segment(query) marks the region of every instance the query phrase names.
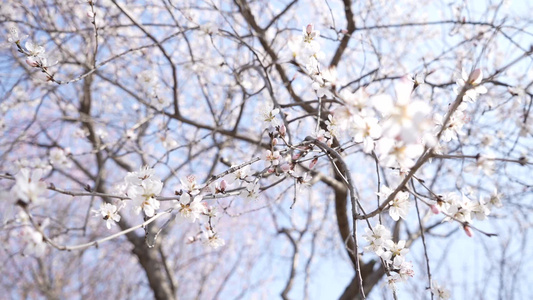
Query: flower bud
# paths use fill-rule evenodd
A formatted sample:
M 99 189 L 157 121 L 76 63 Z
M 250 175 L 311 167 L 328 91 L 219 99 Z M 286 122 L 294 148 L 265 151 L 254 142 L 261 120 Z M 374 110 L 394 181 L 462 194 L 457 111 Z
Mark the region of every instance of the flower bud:
M 281 125 L 279 128 L 279 132 L 282 137 L 284 137 L 286 134 L 286 129 L 285 125 Z
M 277 138 L 273 138 L 271 144 L 272 146 L 276 146 L 278 143 L 278 139 Z
M 309 167 L 309 169 L 313 169 L 316 165 L 318 161 L 318 158 L 316 157 L 310 162 Z
M 312 33 L 314 28 L 313 24 L 308 24 L 306 28 L 306 32 L 307 34 L 311 34 Z
M 431 210 L 434 214 L 439 214 L 440 210 L 438 206 L 434 204 L 435 205 L 432 205 L 430 206 Z
M 26 63 L 30 66 L 33 67 L 38 67 L 39 65 L 38 61 L 33 57 L 29 57 L 26 59 Z
M 470 227 L 465 225 L 464 227 L 463 225 L 463 228 L 467 236 L 471 237 L 473 236 L 473 232 L 472 232 Z
M 284 164 L 280 166 L 281 170 L 286 173 L 290 171 L 291 167 L 290 164 L 286 163 L 284 163 Z
M 219 186 L 221 191 L 224 192 L 226 190 L 227 186 L 227 182 L 223 179 L 220 181 L 220 185 Z
M 94 18 L 95 14 L 91 11 L 87 11 L 87 17 L 92 18 Z
M 480 83 L 481 83 L 483 76 L 481 69 L 478 68 L 478 69 L 473 70 L 468 79 L 468 83 L 472 84 L 473 85 L 477 85 Z
M 302 153 L 294 153 L 292 156 L 292 160 L 296 160 L 300 158 L 301 154 Z

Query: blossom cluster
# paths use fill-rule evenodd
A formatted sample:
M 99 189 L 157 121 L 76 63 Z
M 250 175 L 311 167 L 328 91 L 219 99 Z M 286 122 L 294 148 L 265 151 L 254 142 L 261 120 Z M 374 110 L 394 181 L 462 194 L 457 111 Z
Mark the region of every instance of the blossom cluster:
M 69 149 L 65 149 L 65 150 L 59 148 L 55 148 L 50 151 L 50 162 L 54 167 L 59 168 L 69 168 L 73 165 L 72 164 L 68 158 L 67 156 L 69 153 Z
M 413 99 L 413 91 L 422 79 L 405 77 L 395 83 L 395 97 L 384 94 L 370 96 L 363 87 L 353 91 L 345 89 L 337 93 L 337 68 L 321 68 L 319 60 L 324 57 L 318 41 L 320 34 L 311 23 L 305 27 L 296 43 L 288 43 L 295 58 L 302 59 L 304 68 L 312 82 L 309 90 L 315 93 L 319 101 L 331 98 L 341 103 L 324 116 L 325 129 L 318 129 L 313 134 L 317 140 L 332 146 L 334 140 L 346 135 L 356 144 L 360 145 L 364 153 L 374 155 L 382 166 L 404 170 L 413 167 L 420 156 L 429 148 L 436 147 L 440 141 L 449 142 L 465 135 L 463 128 L 468 121 L 467 106 L 488 90 L 481 85 L 483 74 L 479 68 L 468 75 L 464 69 L 456 75 L 455 93 L 462 96 L 464 103 L 455 108 L 447 120 L 445 115 L 433 114 L 428 104 L 423 101 Z M 223 246 L 225 242 L 211 225 L 211 219 L 217 216 L 215 208 L 208 206 L 204 198 L 227 194 L 230 186 L 237 185 L 236 191 L 243 198 L 256 200 L 260 192 L 259 180 L 263 174 L 292 177 L 299 183 L 309 182 L 308 173 L 299 176 L 295 170 L 296 165 L 312 152 L 308 146 L 289 147 L 287 132 L 285 116 L 277 104 L 265 103 L 259 107 L 259 118 L 270 137 L 270 148 L 263 151 L 262 160 L 267 168 L 258 175 L 253 175 L 248 164 L 206 186 L 198 183 L 193 175 L 180 179 L 181 189 L 175 193 L 180 199 L 173 202 L 173 208 L 181 219 L 191 223 L 200 223 L 207 217 L 210 223 L 201 232 L 200 238 L 204 244 L 215 249 Z M 405 259 L 409 251 L 404 240 L 393 242 L 390 230 L 379 224 L 365 230 L 364 238 L 368 244 L 363 250 L 379 255 L 387 271 L 389 284 L 403 282 L 414 275 L 413 265 Z M 157 200 L 163 189 L 163 183 L 152 167 L 144 166 L 137 171 L 128 173 L 120 187 L 123 195 L 131 200 L 133 211 L 138 215 L 143 212 L 146 217 L 154 217 L 162 204 Z M 446 214 L 444 221 L 457 221 L 467 225 L 472 223 L 474 219 L 485 220 L 494 207 L 501 207 L 501 195 L 496 192 L 488 199 L 471 200 L 464 194 L 449 193 L 437 198 L 436 204 L 431 206 L 433 212 Z M 15 177 L 15 184 L 11 190 L 16 199 L 28 205 L 42 205 L 47 186 L 42 180 L 44 170 L 23 168 Z M 44 47 L 29 40 L 21 44 L 24 39 L 15 27 L 10 27 L 7 41 L 15 44 L 19 52 L 25 55 L 27 65 L 45 70 L 56 62 L 48 56 Z M 137 75 L 137 81 L 150 100 L 148 104 L 160 111 L 170 104 L 169 100 L 158 95 L 160 81 L 155 71 L 146 69 Z M 24 254 L 42 255 L 47 247 L 42 231 L 47 225 L 32 225 L 25 221 L 19 232 L 25 246 Z M 114 203 L 103 203 L 93 213 L 104 220 L 108 229 L 121 220 L 121 213 L 129 200 L 121 200 Z M 390 202 L 387 212 L 394 221 L 407 218 L 411 205 L 408 191 L 398 191 Z M 71 167 L 69 149 L 53 148 L 48 155 L 49 162 L 57 169 Z M 480 156 L 465 171 L 492 173 L 494 163 L 491 156 Z M 449 299 L 449 291 L 432 282 L 432 292 L 441 299 Z M 159 136 L 165 148 L 172 149 L 177 147 L 177 142 L 165 134 Z M 390 196 L 393 190 L 383 185 L 379 196 L 385 198 Z M 207 34 L 215 34 L 214 23 L 200 27 Z M 104 129 L 97 129 L 94 134 L 102 139 L 108 136 Z M 308 158 L 309 169 L 313 169 L 319 160 L 315 158 Z M 90 135 L 82 130 L 78 136 Z M 94 13 L 90 12 L 89 17 L 94 18 Z M 129 135 L 135 136 L 132 130 Z
M 26 57 L 26 62 L 29 66 L 45 70 L 49 67 L 54 65 L 58 62 L 54 57 L 46 54 L 46 50 L 43 46 L 36 43 L 30 40 L 28 40 L 24 43 L 24 47 L 22 47 L 21 42 L 27 38 L 27 35 L 20 35 L 19 31 L 15 26 L 11 26 L 8 30 L 7 40 L 9 44 L 15 44 L 19 52 L 23 53 Z
M 258 106 L 259 108 L 259 114 L 257 117 L 257 121 L 261 122 L 263 125 L 263 129 L 267 129 L 271 132 L 278 126 L 281 124 L 281 123 L 277 116 L 279 114 L 280 110 L 279 108 L 274 108 L 272 104 L 268 102 L 264 102 L 266 103 L 262 103 Z
M 47 245 L 43 236 L 41 232 L 47 227 L 49 223 L 49 219 L 45 219 L 42 223 L 37 225 L 39 230 L 34 226 L 30 225 L 28 214 L 24 211 L 20 211 L 17 216 L 16 223 L 20 226 L 18 230 L 13 231 L 12 233 L 20 242 L 22 249 L 22 253 L 25 255 L 29 255 L 33 256 L 40 257 L 44 255 L 47 248 Z
M 150 100 L 149 104 L 153 106 L 156 110 L 160 111 L 169 106 L 170 102 L 168 98 L 164 97 L 160 97 L 158 93 L 159 87 L 159 78 L 154 70 L 144 70 L 137 75 L 137 79 L 141 87 L 141 88 Z
M 377 152 L 381 166 L 406 170 L 412 167 L 426 148 L 440 148 L 436 137 L 445 142 L 455 140 L 464 135 L 463 127 L 469 118 L 466 110 L 468 102 L 475 102 L 480 95 L 488 91 L 481 84 L 483 76 L 481 69 L 476 69 L 468 75 L 464 69 L 455 75 L 457 86 L 453 89 L 458 95 L 462 93 L 464 103 L 455 108 L 444 125 L 445 116 L 438 114 L 433 115 L 429 106 L 425 101 L 411 99 L 413 90 L 425 80 L 419 75 L 412 78 L 405 76 L 395 84 L 395 98 L 385 94 L 370 96 L 363 87 L 353 92 L 343 88 L 339 95 L 335 90 L 337 81 L 336 69 L 321 68 L 318 60 L 322 57 L 318 40 L 320 35 L 310 23 L 303 30 L 298 42 L 289 44 L 295 58 L 300 58 L 313 82 L 312 87 L 318 98 L 324 97 L 342 99 L 343 105 L 334 109 L 327 117 L 325 129 L 319 129 L 313 134 L 316 139 L 331 145 L 333 138 L 339 138 L 346 133 L 356 143 L 361 144 L 365 153 Z M 264 121 L 272 122 L 280 112 L 277 108 L 264 110 Z M 484 164 L 479 166 L 490 176 L 488 160 L 477 160 Z
M 468 104 L 476 102 L 479 96 L 479 95 L 487 93 L 487 89 L 481 84 L 483 77 L 482 69 L 476 69 L 468 75 L 464 68 L 460 72 L 456 72 L 455 77 L 456 85 L 453 90 L 454 90 L 455 94 L 460 95 L 463 91 L 462 102 L 450 116 L 448 122 L 444 125 L 444 116 L 437 114 L 434 115 L 434 121 L 436 125 L 435 132 L 437 134 L 442 131 L 440 139 L 445 142 L 449 142 L 452 140 L 456 140 L 461 136 L 466 135 L 462 129 L 468 120 L 468 115 L 466 111 Z
M 503 206 L 501 200 L 502 195 L 495 189 L 491 196 L 487 199 L 480 196 L 478 200 L 474 201 L 468 198 L 464 193 L 460 196 L 457 193 L 451 192 L 438 197 L 437 204 L 432 206 L 433 211 L 437 213 L 441 212 L 446 215 L 445 221 L 457 221 L 465 224 L 465 230 L 468 235 L 472 233 L 466 228 L 468 224 L 472 224 L 474 219 L 481 221 L 485 220 L 493 208 L 500 208 Z
M 101 216 L 105 221 L 106 219 L 106 227 L 111 230 L 111 226 L 116 222 L 119 222 L 121 218 L 120 213 L 119 215 L 120 206 L 115 205 L 110 203 L 102 203 L 99 209 L 97 210 L 92 210 L 96 217 L 97 216 Z M 123 207 L 123 202 L 121 202 L 121 203 Z
M 313 137 L 331 146 L 333 138 L 340 138 L 347 133 L 356 144 L 361 144 L 365 153 L 371 153 L 375 150 L 379 155 L 379 162 L 386 167 L 398 167 L 402 169 L 407 169 L 413 166 L 416 160 L 423 152 L 425 146 L 433 147 L 435 143 L 434 135 L 430 133 L 432 125 L 429 106 L 421 100 L 411 101 L 411 94 L 415 86 L 420 84 L 420 75 L 414 79 L 405 77 L 395 84 L 396 98 L 383 94 L 370 97 L 362 87 L 353 92 L 344 88 L 338 95 L 336 91 L 337 79 L 337 72 L 335 68 L 320 68 L 319 62 L 320 54 L 320 47 L 318 43 L 319 32 L 310 24 L 303 29 L 303 36 L 300 43 L 292 45 L 293 49 L 298 46 L 297 57 L 303 57 L 305 68 L 313 81 L 312 86 L 318 97 L 337 98 L 343 101 L 343 105 L 334 109 L 327 117 L 326 123 L 326 129 L 317 129 Z
M 194 223 L 199 217 L 207 212 L 206 206 L 201 202 L 203 197 L 204 196 L 198 195 L 194 197 L 195 198 L 191 197 L 189 193 L 184 193 L 180 198 L 180 202 L 178 205 L 178 210 L 182 218 Z
M 302 36 L 296 38 L 292 40 L 289 44 L 289 48 L 291 48 L 294 57 L 298 59 L 301 58 L 306 69 L 310 74 L 315 73 L 318 69 L 318 59 L 323 57 L 324 55 L 320 50 L 320 45 L 318 42 L 318 37 L 320 36 L 320 32 L 314 29 L 314 24 L 310 24 L 303 28 L 302 32 Z
M 390 231 L 384 226 L 379 224 L 371 228 L 365 228 L 365 233 L 363 237 L 369 244 L 363 248 L 368 252 L 372 252 L 381 257 L 389 273 L 387 280 L 390 286 L 393 287 L 395 283 L 404 282 L 410 277 L 414 276 L 413 266 L 411 262 L 405 260 L 405 255 L 410 251 L 405 248 L 406 243 L 403 239 L 396 243 L 392 240 Z
M 155 198 L 162 192 L 163 184 L 159 178 L 155 174 L 155 170 L 147 166 L 143 166 L 137 171 L 127 173 L 123 181 L 115 186 L 115 192 L 122 196 L 130 198 L 132 203 L 132 209 L 137 216 L 142 210 L 147 217 L 151 217 L 155 215 L 160 206 L 160 202 Z M 127 206 L 127 200 L 119 200 L 114 203 L 102 203 L 98 209 L 92 211 L 95 215 L 103 218 L 106 222 L 106 226 L 109 230 L 115 222 L 119 222 L 121 218 L 120 211 Z
M 398 221 L 401 218 L 405 220 L 409 212 L 411 205 L 409 201 L 409 192 L 399 191 L 395 196 L 390 203 L 389 210 L 389 214 L 394 221 Z M 393 192 L 390 188 L 386 186 L 382 186 L 379 196 L 385 199 Z
M 441 140 L 445 142 L 449 142 L 452 140 L 457 140 L 459 136 L 464 136 L 465 132 L 462 129 L 466 122 L 467 118 L 465 112 L 466 107 L 466 103 L 462 103 L 450 117 L 445 127 L 444 127 L 444 116 L 440 114 L 436 113 L 434 116 L 434 121 L 436 125 L 435 130 L 435 134 L 437 134 L 442 130 L 441 136 Z
M 257 181 L 253 178 L 249 164 L 241 168 L 239 168 L 235 171 L 225 176 L 221 183 L 224 183 L 224 185 L 241 185 L 243 188 L 240 193 L 240 197 L 249 200 L 254 200 L 258 198 L 259 194 L 259 185 Z M 279 157 L 279 153 L 273 153 L 267 150 L 265 154 L 265 160 L 273 161 L 274 157 Z
M 284 125 L 276 126 L 276 131 L 270 132 L 269 135 L 271 139 L 270 149 L 264 150 L 262 159 L 265 163 L 266 173 L 278 176 L 292 177 L 299 185 L 299 189 L 309 184 L 311 180 L 308 172 L 301 172 L 296 169 L 297 164 L 302 162 L 302 160 L 306 155 L 310 153 L 311 148 L 308 146 L 294 147 L 292 150 L 285 147 L 289 145 L 286 133 L 286 129 Z M 240 195 L 247 199 L 256 199 L 259 192 L 259 188 L 258 181 L 261 176 L 257 176 L 256 179 L 250 180 L 244 180 L 245 184 L 245 189 Z M 310 160 L 308 167 L 309 169 L 313 169 L 319 159 L 316 157 Z M 285 142 L 282 145 L 280 141 Z M 279 146 L 283 147 L 281 150 Z
M 463 97 L 463 101 L 472 103 L 476 102 L 480 94 L 484 94 L 488 92 L 485 86 L 479 84 L 482 82 L 483 76 L 481 69 L 476 69 L 472 71 L 470 75 L 467 75 L 466 69 L 462 68 L 461 73 L 457 72 L 455 76 L 457 86 L 454 87 L 454 92 L 458 95 L 460 94 L 461 90 L 465 90 Z
M 136 172 L 131 172 L 126 175 L 125 180 L 127 187 L 127 196 L 131 198 L 133 204 L 133 208 L 136 214 L 139 214 L 143 210 L 147 217 L 152 217 L 160 206 L 160 202 L 155 198 L 161 193 L 163 186 L 162 181 L 155 175 L 155 171 L 151 168 L 146 166 L 140 168 L 140 170 Z
M 208 246 L 215 249 L 225 245 L 225 241 L 219 235 L 211 226 L 211 220 L 217 217 L 216 208 L 209 206 L 209 208 L 203 200 L 202 192 L 205 191 L 209 192 L 213 195 L 226 193 L 227 185 L 228 185 L 226 179 L 223 179 L 219 182 L 214 182 L 213 184 L 206 187 L 203 185 L 197 183 L 195 176 L 190 175 L 180 180 L 181 184 L 181 190 L 177 193 L 181 195 L 175 207 L 179 213 L 180 219 L 189 222 L 194 223 L 203 216 L 209 219 L 209 224 L 201 233 L 200 237 L 190 237 L 189 242 L 194 242 L 198 240 L 202 240 L 204 245 Z M 237 174 L 229 174 L 227 178 L 232 181 L 247 177 L 246 170 L 239 169 Z
M 26 168 L 22 168 L 15 176 L 16 183 L 11 190 L 12 195 L 19 201 L 21 201 L 27 205 L 32 204 L 38 205 L 44 202 L 43 196 L 46 192 L 47 188 L 46 183 L 41 180 L 43 176 L 43 170 L 39 169 L 31 170 Z
M 117 192 L 122 195 L 131 199 L 133 210 L 138 215 L 142 210 L 147 217 L 152 217 L 156 215 L 161 203 L 157 199 L 163 188 L 163 183 L 155 173 L 154 169 L 148 166 L 144 166 L 135 172 L 129 172 L 125 177 L 124 182 L 116 186 Z M 203 216 L 208 217 L 211 225 L 211 219 L 217 216 L 215 208 L 207 206 L 201 193 L 210 191 L 212 195 L 226 192 L 227 185 L 226 178 L 208 187 L 198 183 L 195 176 L 190 175 L 180 179 L 181 184 L 180 189 L 175 193 L 179 196 L 179 200 L 175 201 L 173 208 L 178 214 L 180 220 L 194 223 Z M 119 214 L 126 205 L 127 200 L 121 200 L 116 203 L 101 203 L 99 210 L 93 210 L 96 216 L 103 218 L 106 222 L 106 227 L 109 229 L 117 222 L 121 221 L 121 215 Z M 210 225 L 202 233 L 200 238 L 204 244 L 214 249 L 222 246 L 226 243 Z M 233 182 L 247 178 L 248 168 L 240 168 L 235 173 L 231 173 L 226 176 L 227 180 Z M 195 241 L 198 239 L 194 238 L 189 241 Z
M 29 220 L 29 212 L 32 207 L 45 204 L 45 198 L 47 190 L 47 184 L 42 180 L 45 171 L 49 170 L 49 166 L 40 161 L 36 161 L 30 162 L 20 162 L 21 168 L 14 177 L 15 183 L 11 189 L 4 196 L 8 199 L 14 199 L 19 206 L 23 208 L 18 214 L 15 220 L 18 225 L 18 229 L 12 232 L 13 236 L 19 240 L 22 248 L 22 253 L 26 255 L 40 256 L 44 255 L 46 248 L 46 242 L 41 232 L 47 227 L 48 219 L 46 219 L 40 224 L 33 225 Z M 33 168 L 29 168 L 30 164 Z
M 389 167 L 399 167 L 402 169 L 407 169 L 413 166 L 416 160 L 423 152 L 425 146 L 432 146 L 434 143 L 434 138 L 429 132 L 431 128 L 431 122 L 428 116 L 430 111 L 428 104 L 419 100 L 411 101 L 411 94 L 415 85 L 409 78 L 405 77 L 395 84 L 396 96 L 396 101 L 393 101 L 391 97 L 387 95 L 380 95 L 374 98 L 374 106 L 380 113 L 382 117 L 381 121 L 383 133 L 381 138 L 377 142 L 376 149 L 379 154 L 380 163 L 384 166 Z
M 396 99 L 386 94 L 382 94 L 371 97 L 361 88 L 355 92 L 343 91 L 340 96 L 346 104 L 333 111 L 333 116 L 329 116 L 326 122 L 329 135 L 337 137 L 341 131 L 347 133 L 355 143 L 361 144 L 364 152 L 369 154 L 376 150 L 381 165 L 387 167 L 398 167 L 402 169 L 407 169 L 413 166 L 416 160 L 423 152 L 425 146 L 433 146 L 434 138 L 429 132 L 431 123 L 428 117 L 430 109 L 428 105 L 421 101 L 411 101 L 411 96 L 414 86 L 414 82 L 405 76 L 395 85 Z

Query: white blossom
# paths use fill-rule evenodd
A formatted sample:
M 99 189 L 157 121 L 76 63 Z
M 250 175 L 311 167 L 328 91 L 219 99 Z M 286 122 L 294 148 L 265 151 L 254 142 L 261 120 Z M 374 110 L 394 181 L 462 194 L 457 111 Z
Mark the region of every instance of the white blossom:
M 225 245 L 225 241 L 221 238 L 217 234 L 210 230 L 206 231 L 204 231 L 204 244 L 210 247 L 210 248 L 217 249 Z
M 365 228 L 365 233 L 363 236 L 369 244 L 368 246 L 364 247 L 364 251 L 370 251 L 374 252 L 379 256 L 384 253 L 384 247 L 386 241 L 391 239 L 391 233 L 387 228 L 380 224 L 377 224 L 373 229 L 373 230 L 369 228 Z
M 469 76 L 466 72 L 464 67 L 460 73 L 456 71 L 455 78 L 457 86 L 454 87 L 454 91 L 458 96 L 463 88 L 467 89 L 463 97 L 463 101 L 468 102 L 475 102 L 480 94 L 484 94 L 488 91 L 484 86 L 480 85 L 483 77 L 482 71 L 479 69 L 475 69 Z
M 279 114 L 280 110 L 279 108 L 274 108 L 272 104 L 269 102 L 264 102 L 266 103 L 262 103 L 259 107 L 259 116 L 257 117 L 258 121 L 262 122 L 263 123 L 263 127 L 264 129 L 268 129 L 270 130 L 281 124 L 279 119 L 276 116 Z
M 160 206 L 159 202 L 156 198 L 162 190 L 163 184 L 159 178 L 155 175 L 155 171 L 148 166 L 143 166 L 136 172 L 129 172 L 125 178 L 125 182 L 127 185 L 127 194 L 132 200 L 133 207 L 132 207 L 136 214 L 140 214 L 141 209 L 148 217 L 152 217 Z
M 18 237 L 21 239 L 22 246 L 24 247 L 22 251 L 25 255 L 29 255 L 39 257 L 43 256 L 46 250 L 47 245 L 42 234 L 36 229 L 30 225 L 24 225 L 18 233 Z M 45 227 L 41 226 L 41 229 Z
M 331 91 L 332 85 L 331 83 L 326 81 L 320 76 L 317 76 L 313 79 L 315 80 L 312 85 L 312 87 L 316 92 L 318 97 L 320 98 L 325 96 L 329 97 L 333 97 Z
M 446 218 L 445 217 L 444 221 L 451 221 L 456 220 L 460 222 L 472 223 L 472 211 L 474 207 L 473 203 L 463 193 L 461 202 L 455 201 L 447 207 L 445 212 L 450 216 Z
M 264 160 L 271 163 L 274 166 L 279 164 L 281 157 L 280 153 L 281 152 L 277 151 L 266 150 L 264 156 Z
M 336 83 L 336 79 L 337 75 L 336 68 L 332 67 L 324 70 L 319 74 L 314 76 L 314 82 L 311 87 L 316 91 L 318 97 L 333 97 L 332 89 Z
M 42 169 L 34 169 L 32 173 L 29 169 L 23 168 L 15 176 L 15 180 L 16 182 L 11 191 L 16 198 L 26 203 L 40 204 L 43 200 L 41 196 L 46 193 L 47 185 L 41 180 L 43 173 Z
M 466 133 L 462 129 L 465 123 L 465 116 L 463 112 L 457 109 L 452 115 L 447 123 L 443 131 L 442 128 L 444 120 L 443 115 L 437 114 L 434 117 L 434 121 L 436 125 L 437 125 L 435 129 L 436 133 L 440 132 L 442 130 L 441 139 L 446 142 L 453 140 L 457 140 L 459 136 L 464 136 Z
M 138 73 L 137 78 L 138 81 L 141 85 L 145 91 L 149 91 L 157 86 L 158 82 L 158 78 L 157 73 L 153 70 L 145 70 Z
M 125 180 L 126 183 L 134 185 L 139 185 L 145 180 L 155 178 L 154 176 L 155 172 L 151 167 L 147 166 L 143 166 L 136 172 L 130 172 L 126 175 Z
M 412 262 L 402 261 L 400 265 L 397 266 L 398 271 L 397 272 L 394 276 L 395 276 L 396 282 L 403 282 L 407 281 L 409 277 L 414 277 L 414 272 Z
M 422 101 L 411 101 L 411 93 L 413 89 L 413 82 L 410 81 L 405 77 L 395 85 L 396 95 L 396 101 L 393 101 L 391 97 L 387 95 L 381 95 L 374 97 L 373 102 L 375 107 L 382 115 L 385 119 L 383 126 L 383 134 L 391 138 L 401 139 L 406 143 L 417 143 L 420 136 L 431 126 L 431 122 L 428 116 L 431 110 L 428 104 Z
M 37 57 L 44 54 L 45 50 L 46 49 L 42 46 L 36 44 L 29 40 L 27 42 L 26 40 L 25 47 L 27 52 L 29 56 Z
M 481 221 L 486 219 L 486 217 L 490 214 L 490 210 L 489 208 L 484 201 L 482 197 L 480 197 L 478 202 L 472 205 L 472 214 L 474 218 Z
M 154 216 L 155 212 L 160 206 L 160 204 L 156 197 L 162 191 L 163 183 L 157 178 L 152 178 L 143 180 L 140 185 L 133 185 L 128 188 L 128 195 L 132 200 L 133 208 L 136 214 L 139 214 L 142 209 L 148 218 Z
M 489 201 L 487 204 L 489 206 L 489 210 L 492 207 L 501 208 L 503 205 L 501 201 L 501 198 L 504 196 L 498 192 L 497 188 L 495 188 L 490 196 Z
M 229 174 L 224 177 L 228 184 L 232 184 L 236 182 L 237 181 L 245 181 L 251 173 L 250 172 L 250 167 L 251 166 L 247 165 L 239 169 L 234 172 Z M 236 166 L 231 166 L 231 168 L 235 167 Z
M 358 90 L 352 93 L 346 89 L 342 90 L 340 93 L 341 98 L 343 99 L 349 109 L 359 113 L 359 114 L 364 116 L 371 112 L 368 110 L 369 102 L 368 104 L 369 96 L 367 92 L 366 92 L 364 88 L 359 88 Z
M 432 286 L 431 290 L 437 300 L 446 300 L 450 299 L 450 291 L 437 283 L 436 281 L 432 280 Z
M 100 139 L 104 139 L 108 136 L 108 132 L 105 130 L 107 129 L 99 128 L 95 131 L 95 135 L 99 137 Z
M 95 216 L 99 216 L 103 217 L 104 220 L 106 220 L 106 226 L 109 230 L 113 224 L 120 221 L 121 217 L 118 213 L 118 209 L 117 206 L 110 203 L 102 203 L 99 209 L 97 210 L 93 210 L 93 213 L 95 213 Z
M 163 147 L 167 150 L 171 150 L 176 149 L 179 145 L 177 141 L 168 134 L 159 134 L 159 139 L 161 142 Z
M 329 114 L 331 115 L 328 115 L 328 120 L 325 121 L 326 126 L 327 124 L 327 129 L 328 137 L 338 137 L 340 132 L 340 126 L 338 118 L 333 115 Z
M 314 26 L 313 24 L 309 24 L 305 27 L 304 27 L 302 32 L 303 34 L 304 42 L 307 43 L 312 43 L 320 34 L 320 32 L 316 30 L 314 30 Z
M 389 210 L 389 214 L 393 220 L 398 221 L 399 218 L 406 219 L 409 212 L 409 209 L 411 205 L 409 202 L 409 193 L 407 192 L 399 191 L 395 196 L 390 203 Z M 381 197 L 386 198 L 393 192 L 391 189 L 384 185 L 380 194 Z
M 314 24 L 310 24 L 303 28 L 302 35 L 303 33 L 302 42 L 299 51 L 304 59 L 307 59 L 306 64 L 312 61 L 317 62 L 317 57 L 320 50 L 320 45 L 317 40 L 321 32 L 314 30 Z M 308 68 L 309 72 L 313 72 L 317 68 Z M 293 52 L 294 54 L 294 49 Z
M 196 178 L 194 175 L 188 175 L 188 176 L 184 178 L 186 179 L 180 178 L 181 188 L 182 190 L 186 191 L 192 195 L 195 195 L 199 194 L 200 190 L 202 187 L 197 183 Z
M 317 140 L 321 142 L 326 143 L 330 146 L 331 146 L 331 134 L 323 129 L 319 129 L 319 131 L 317 132 L 313 132 L 312 136 Z
M 65 152 L 65 150 L 59 148 L 55 148 L 50 151 L 50 156 L 49 156 L 51 164 L 57 168 L 57 167 L 70 168 L 72 165 Z M 68 153 L 68 148 L 67 151 Z
M 394 167 L 398 164 L 402 168 L 408 168 L 412 167 L 415 163 L 415 159 L 419 157 L 424 151 L 424 146 L 421 144 L 408 144 L 400 140 L 396 140 L 388 138 L 381 138 L 377 144 L 377 149 L 380 154 L 379 158 L 380 162 L 383 166 L 390 167 Z
M 246 185 L 246 187 L 242 191 L 240 194 L 240 196 L 246 199 L 253 200 L 257 199 L 259 194 L 259 185 L 253 182 L 251 182 Z
M 201 215 L 207 212 L 206 206 L 200 201 L 204 198 L 200 195 L 195 196 L 194 199 L 187 193 L 183 193 L 180 198 L 180 203 L 178 203 L 177 208 L 179 212 L 181 217 L 186 220 L 193 223 L 198 219 L 199 219 Z
M 8 36 L 8 42 L 11 43 L 15 43 L 20 41 L 18 29 L 14 26 L 12 26 L 8 28 L 8 33 L 7 38 Z
M 374 141 L 380 137 L 382 133 L 382 129 L 378 122 L 377 118 L 371 117 L 366 117 L 364 118 L 358 115 L 354 115 L 352 119 L 352 132 L 354 139 L 355 143 L 363 143 L 363 150 L 365 153 L 369 153 L 373 151 L 375 145 Z
M 384 249 L 385 247 L 386 251 L 382 253 L 381 257 L 386 261 L 391 261 L 391 259 L 399 257 L 405 257 L 405 256 L 409 251 L 409 249 L 405 248 L 406 241 L 405 240 L 401 240 L 396 243 L 395 243 L 391 240 L 386 240 L 384 244 Z M 394 262 L 393 260 L 393 264 L 400 266 L 403 261 L 399 262 L 403 259 L 398 259 Z
M 468 164 L 470 165 L 465 166 L 464 170 L 471 173 L 478 174 L 481 170 L 485 175 L 490 176 L 494 173 L 495 165 L 493 158 L 495 158 L 494 157 L 491 153 L 484 155 L 478 155 L 474 163 Z

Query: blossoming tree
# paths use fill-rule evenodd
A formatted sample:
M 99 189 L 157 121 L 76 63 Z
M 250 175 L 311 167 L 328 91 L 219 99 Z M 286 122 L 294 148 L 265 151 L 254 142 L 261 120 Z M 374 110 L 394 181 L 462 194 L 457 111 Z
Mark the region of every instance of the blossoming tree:
M 91 298 L 221 299 L 248 298 L 318 299 L 411 298 L 444 299 L 476 295 L 484 299 L 527 297 L 527 265 L 532 188 L 530 152 L 533 148 L 531 110 L 533 102 L 532 35 L 528 4 L 505 1 L 453 1 L 449 4 L 426 1 L 141 1 L 126 0 L 46 1 L 9 1 L 0 7 L 0 20 L 3 33 L 0 66 L 0 198 L 2 275 L 0 285 L 10 298 Z

